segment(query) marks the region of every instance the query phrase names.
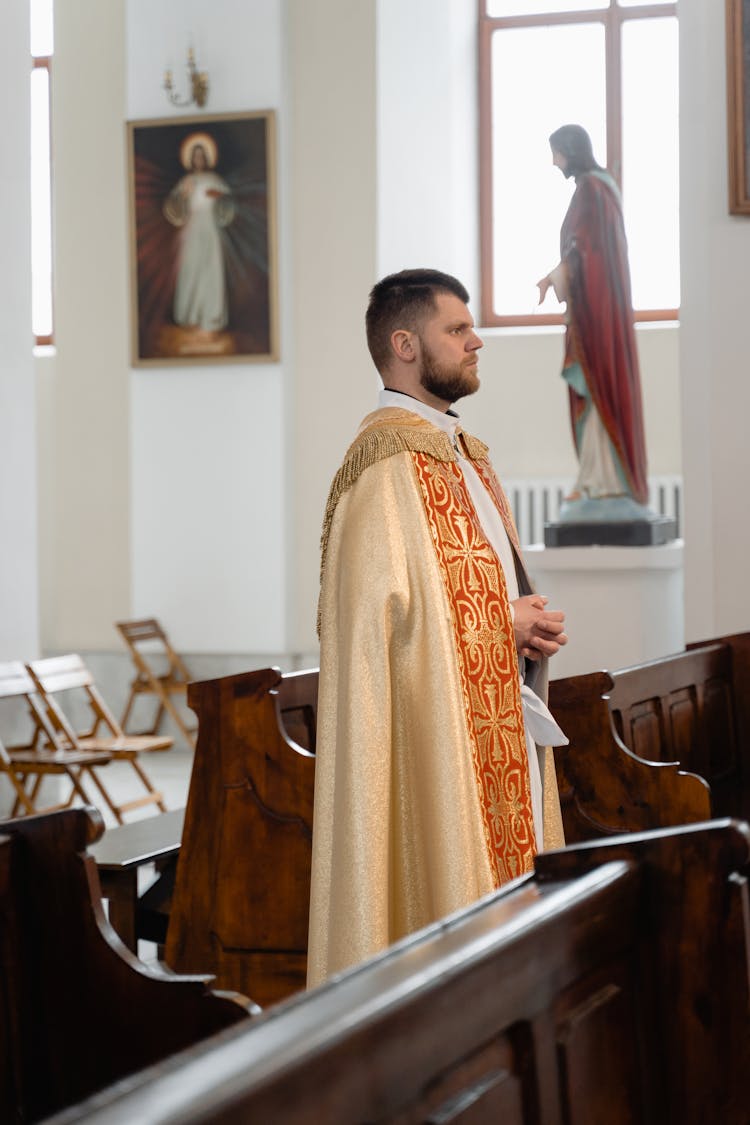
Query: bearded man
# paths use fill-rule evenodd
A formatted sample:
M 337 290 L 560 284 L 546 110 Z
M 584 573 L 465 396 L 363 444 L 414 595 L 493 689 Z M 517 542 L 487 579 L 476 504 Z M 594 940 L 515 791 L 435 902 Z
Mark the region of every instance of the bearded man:
M 368 348 L 383 381 L 378 410 L 366 417 L 332 484 L 323 525 L 319 627 L 321 644 L 308 974 L 309 986 L 382 950 L 392 942 L 472 902 L 531 868 L 536 851 L 564 843 L 551 746 L 567 742 L 546 707 L 547 659 L 566 642 L 563 613 L 546 609 L 547 598 L 534 593 L 525 569 L 510 509 L 482 442 L 463 431 L 452 403 L 479 390 L 478 354 L 483 342 L 476 333 L 464 286 L 452 276 L 427 268 L 391 274 L 373 287 L 366 316 Z

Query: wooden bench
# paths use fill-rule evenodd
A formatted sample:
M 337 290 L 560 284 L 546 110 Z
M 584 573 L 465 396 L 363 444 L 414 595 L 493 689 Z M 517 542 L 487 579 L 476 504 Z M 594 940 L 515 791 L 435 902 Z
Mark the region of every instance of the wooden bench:
M 623 832 L 639 831 L 707 820 L 711 815 L 710 790 L 703 778 L 683 770 L 674 762 L 643 761 L 625 745 L 614 729 L 609 704 L 609 696 L 614 682 L 612 674 L 603 671 L 552 681 L 549 686 L 549 703 L 551 711 L 569 739 L 569 746 L 555 749 L 555 761 L 566 842 L 573 843 Z
M 318 678 L 317 670 L 282 675 L 277 669 L 265 669 L 190 685 L 188 698 L 199 719 L 199 732 L 166 942 L 165 961 L 180 972 L 213 972 L 219 986 L 250 994 L 263 1008 L 305 987 Z M 574 745 L 568 761 L 582 761 L 581 773 L 593 787 L 587 796 L 580 778 L 575 802 L 564 804 L 566 838 L 571 840 L 709 819 L 707 786 L 701 780 L 680 775 L 676 766 L 657 766 L 628 755 L 628 774 L 613 772 L 610 757 L 589 755 L 587 745 Z M 600 719 L 609 728 L 608 710 L 599 693 Z
M 569 810 L 566 826 L 567 839 L 579 838 L 574 821 L 586 832 L 592 808 L 605 809 L 610 820 L 615 802 L 607 799 L 606 788 L 615 774 L 620 776 L 633 798 L 633 808 L 642 800 L 641 816 L 648 819 L 653 812 L 651 791 L 640 782 L 627 779 L 639 760 L 653 763 L 662 778 L 678 770 L 699 775 L 710 786 L 710 805 L 714 816 L 737 816 L 750 820 L 750 633 L 728 636 L 689 646 L 685 651 L 623 669 L 551 681 L 550 707 L 570 739 L 573 750 L 555 752 L 560 788 Z M 591 762 L 603 759 L 611 764 L 600 771 Z M 595 768 L 601 781 L 595 784 L 590 775 Z M 588 756 L 577 751 L 588 746 Z
M 198 735 L 165 949 L 165 961 L 176 971 L 191 972 L 198 966 L 216 975 L 218 985 L 251 995 L 262 1007 L 282 999 L 305 985 L 313 804 L 315 727 L 318 681 L 317 671 L 282 674 L 276 669 L 266 669 L 190 684 L 187 701 L 198 716 Z
M 87 852 L 104 830 L 97 809 L 70 810 L 0 822 L 0 1051 L 4 1080 L 0 1086 L 0 1120 L 10 1122 L 37 1121 L 225 1027 L 244 1021 L 257 1009 L 244 998 L 210 992 L 206 975 L 181 978 L 155 967 L 146 968 L 124 947 L 104 917 L 95 862 Z
M 314 1120 L 339 1125 L 365 1121 L 403 1125 L 409 1122 L 522 1125 L 697 1125 L 708 1122 L 747 1125 L 750 984 L 743 914 L 748 910 L 747 885 L 742 874 L 750 857 L 750 830 L 746 824 L 723 821 L 581 845 L 537 857 L 536 870 L 468 909 L 401 942 L 378 957 L 240 1027 L 233 1028 L 124 1082 L 54 1120 L 56 1125 L 82 1121 L 95 1125 L 148 1121 L 150 1125 L 252 1122 L 298 1125 Z
M 172 895 L 176 865 L 182 837 L 185 809 L 184 808 L 107 829 L 99 840 L 90 847 L 89 853 L 96 861 L 103 898 L 108 899 L 108 917 L 112 926 L 129 949 L 136 953 L 138 938 L 162 945 L 165 941 L 169 906 Z M 139 893 L 139 875 L 143 868 L 152 865 L 156 868 L 157 878 L 145 892 Z
M 684 652 L 611 673 L 614 683 L 608 697 L 614 725 L 624 742 L 641 758 L 658 762 L 678 762 L 682 768 L 700 774 L 710 784 L 714 816 L 730 815 L 750 819 L 750 633 L 730 635 L 687 647 Z

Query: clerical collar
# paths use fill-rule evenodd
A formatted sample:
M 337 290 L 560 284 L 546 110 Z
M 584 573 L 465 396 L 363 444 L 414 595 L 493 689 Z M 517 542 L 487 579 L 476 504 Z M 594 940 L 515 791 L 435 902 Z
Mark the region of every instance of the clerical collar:
M 452 436 L 459 420 L 459 415 L 451 409 L 446 412 L 441 412 L 418 399 L 404 392 L 383 388 L 379 393 L 378 404 L 380 408 L 389 407 L 399 407 L 418 414 L 423 418 Z

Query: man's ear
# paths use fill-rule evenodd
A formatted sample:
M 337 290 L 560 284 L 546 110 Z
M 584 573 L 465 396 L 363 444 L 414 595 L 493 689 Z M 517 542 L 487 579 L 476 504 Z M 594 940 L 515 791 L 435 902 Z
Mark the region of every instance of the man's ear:
M 393 332 L 391 336 L 391 345 L 394 355 L 402 362 L 409 363 L 414 362 L 417 356 L 414 333 L 404 329 L 400 329 Z

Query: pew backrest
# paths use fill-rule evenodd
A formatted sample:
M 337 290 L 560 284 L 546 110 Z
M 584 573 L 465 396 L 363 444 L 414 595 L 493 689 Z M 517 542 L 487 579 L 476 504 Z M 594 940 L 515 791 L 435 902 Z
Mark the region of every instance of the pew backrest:
M 555 749 L 555 759 L 566 843 L 574 843 L 623 832 L 641 831 L 707 820 L 711 814 L 709 787 L 703 778 L 686 771 L 673 761 L 644 761 L 631 751 L 614 729 L 608 697 L 613 688 L 613 675 L 603 671 L 551 681 L 549 687 L 549 706 L 557 721 L 569 739 L 569 745 Z
M 98 1125 L 147 1120 L 153 1125 L 225 1125 L 241 1121 L 294 1125 L 315 1120 L 331 1125 L 367 1121 L 399 1125 L 411 1122 L 524 1125 L 564 1121 L 613 1125 L 694 1125 L 709 1121 L 740 1125 L 747 1122 L 748 1010 L 748 952 L 742 919 L 749 903 L 742 873 L 750 856 L 748 826 L 715 821 L 701 826 L 615 838 L 539 856 L 536 870 L 479 903 L 395 945 L 376 958 L 240 1028 L 233 1029 L 126 1082 L 54 1124 L 83 1121 Z
M 318 685 L 318 670 L 283 674 L 277 669 L 265 669 L 189 684 L 187 701 L 198 716 L 198 737 L 166 941 L 165 961 L 178 972 L 212 972 L 219 986 L 249 995 L 264 1008 L 305 987 Z M 605 672 L 586 679 L 584 694 L 558 692 L 551 705 L 564 730 L 587 719 L 564 759 L 557 756 L 566 840 L 572 841 L 709 819 L 708 790 L 703 780 L 682 774 L 677 766 L 642 763 L 614 737 L 603 693 L 612 683 Z
M 104 916 L 95 863 L 86 850 L 103 832 L 103 821 L 95 808 L 76 809 L 0 822 L 0 1044 L 6 1081 L 0 1099 L 2 1121 L 35 1122 L 227 1026 L 246 1019 L 255 1009 L 244 999 L 211 993 L 206 975 L 181 978 L 154 967 L 147 968 L 124 947 Z
M 711 789 L 713 814 L 750 817 L 750 729 L 748 725 L 746 697 L 750 694 L 750 635 L 741 635 L 690 646 L 686 651 L 613 672 L 609 703 L 615 728 L 626 745 L 640 758 L 655 762 L 674 762 L 706 779 Z
M 318 685 L 318 670 L 281 675 L 278 669 L 266 669 L 190 684 L 187 701 L 198 717 L 198 735 L 166 942 L 165 961 L 179 972 L 212 972 L 219 986 L 251 995 L 262 1007 L 282 999 L 305 986 L 314 782 L 314 759 Z

